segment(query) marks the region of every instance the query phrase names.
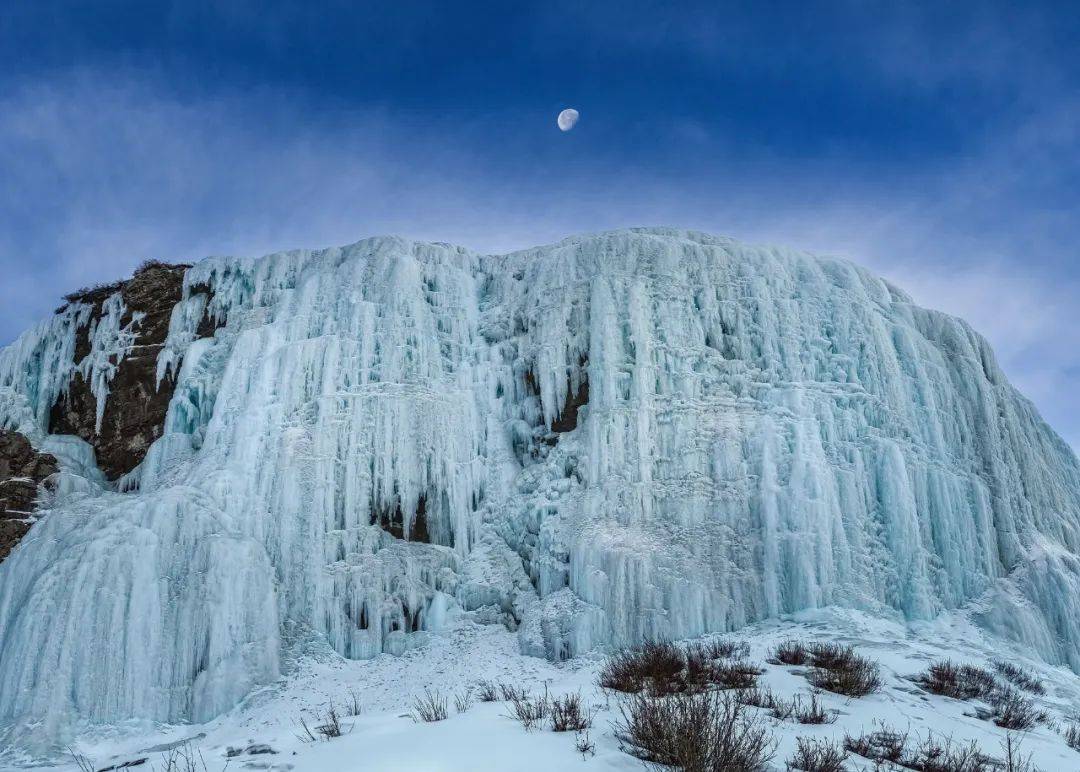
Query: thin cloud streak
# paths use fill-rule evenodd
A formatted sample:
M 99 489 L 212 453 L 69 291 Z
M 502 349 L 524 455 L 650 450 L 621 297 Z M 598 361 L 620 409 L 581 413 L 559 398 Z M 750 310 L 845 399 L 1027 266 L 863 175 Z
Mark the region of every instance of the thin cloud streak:
M 1076 219 L 1054 215 L 1055 190 L 1078 169 L 1060 161 L 1076 149 L 1078 109 L 1070 102 L 984 144 L 958 163 L 879 179 L 873 169 L 835 167 L 830 160 L 726 162 L 724 137 L 710 138 L 707 127 L 691 126 L 696 152 L 717 152 L 716 172 L 691 178 L 673 170 L 636 169 L 624 159 L 552 150 L 533 158 L 528 129 L 510 123 L 497 155 L 483 150 L 491 122 L 512 121 L 503 115 L 425 115 L 374 109 L 310 114 L 302 103 L 280 93 L 233 94 L 188 101 L 164 98 L 148 83 L 89 72 L 58 82 L 27 84 L 0 100 L 0 258 L 23 267 L 0 291 L 0 337 L 8 340 L 54 307 L 63 291 L 125 275 L 145 257 L 192 261 L 208 254 L 260 254 L 295 247 L 343 244 L 380 232 L 459 243 L 481 251 L 504 251 L 560 239 L 573 233 L 636 225 L 669 224 L 839 255 L 867 264 L 909 290 L 922 303 L 966 318 L 991 340 L 1007 373 L 1075 447 L 1080 447 L 1080 424 L 1070 394 L 1080 393 L 1080 338 L 1073 305 L 1080 292 L 1074 272 L 1030 269 L 1033 257 L 1052 267 L 1080 234 Z M 549 115 L 526 116 L 560 140 Z M 1034 196 L 1047 200 L 1044 207 L 1023 206 Z

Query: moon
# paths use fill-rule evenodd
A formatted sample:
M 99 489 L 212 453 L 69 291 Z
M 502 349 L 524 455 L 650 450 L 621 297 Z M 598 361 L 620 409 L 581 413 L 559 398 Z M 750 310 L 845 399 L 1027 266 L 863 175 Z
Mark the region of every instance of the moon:
M 557 124 L 560 130 L 564 132 L 570 131 L 576 124 L 579 118 L 579 113 L 576 109 L 568 108 L 560 112 L 557 119 Z

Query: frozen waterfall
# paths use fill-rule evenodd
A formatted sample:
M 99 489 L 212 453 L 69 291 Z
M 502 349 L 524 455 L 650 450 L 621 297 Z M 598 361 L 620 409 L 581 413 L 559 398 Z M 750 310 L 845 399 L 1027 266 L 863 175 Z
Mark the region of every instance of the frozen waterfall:
M 831 604 L 916 620 L 966 606 L 990 628 L 1080 671 L 1080 466 L 1074 453 L 1007 382 L 986 342 L 959 319 L 916 307 L 903 292 L 851 263 L 682 231 L 641 229 L 572 238 L 558 244 L 500 256 L 394 238 L 371 239 L 343 248 L 201 261 L 187 272 L 157 373 L 178 375 L 164 431 L 139 468 L 114 487 L 97 474 L 89 445 L 46 434 L 48 410 L 74 370 L 73 339 L 87 312 L 76 303 L 0 351 L 0 424 L 17 428 L 61 459 L 61 480 L 40 521 L 0 567 L 0 724 L 35 722 L 51 730 L 75 717 L 106 723 L 133 717 L 166 721 L 207 720 L 277 677 L 284 648 L 306 635 L 353 659 L 402 652 L 461 612 L 517 629 L 523 651 L 559 659 L 601 645 L 738 628 L 752 621 Z M 92 338 L 91 369 L 100 412 L 108 392 L 110 354 L 128 338 L 113 307 Z M 224 322 L 211 339 L 194 339 L 203 313 Z

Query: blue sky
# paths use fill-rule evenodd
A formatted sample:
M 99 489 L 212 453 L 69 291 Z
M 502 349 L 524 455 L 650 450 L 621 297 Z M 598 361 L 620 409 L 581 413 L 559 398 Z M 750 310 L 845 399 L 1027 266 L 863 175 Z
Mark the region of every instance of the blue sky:
M 74 287 L 125 275 L 145 257 L 188 261 L 209 254 L 259 254 L 285 248 L 345 243 L 382 232 L 501 250 L 553 241 L 574 232 L 666 223 L 849 257 L 887 275 L 927 304 L 965 317 L 991 339 L 1008 374 L 1074 447 L 1080 447 L 1080 312 L 1080 15 L 1067 4 L 1035 3 L 557 3 L 60 2 L 13 0 L 0 15 L 0 257 L 7 280 L 0 287 L 0 340 L 6 341 L 56 306 L 60 295 Z M 581 110 L 579 127 L 562 135 L 553 118 L 566 105 Z

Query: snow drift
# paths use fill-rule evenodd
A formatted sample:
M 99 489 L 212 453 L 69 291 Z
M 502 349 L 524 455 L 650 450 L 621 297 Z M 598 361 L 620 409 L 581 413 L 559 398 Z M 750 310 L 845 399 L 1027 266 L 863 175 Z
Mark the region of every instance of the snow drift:
M 114 485 L 103 480 L 84 441 L 45 434 L 48 411 L 71 377 L 75 330 L 87 313 L 76 302 L 0 352 L 0 423 L 18 429 L 61 461 L 61 478 L 39 521 L 0 567 L 0 723 L 32 726 L 47 736 L 70 720 L 206 720 L 275 678 L 289 648 L 316 641 L 351 659 L 402 652 L 459 614 L 517 629 L 522 652 L 562 659 L 596 646 L 733 629 L 762 619 L 832 604 L 915 621 L 963 607 L 991 630 L 1022 642 L 1047 660 L 1080 669 L 1080 472 L 1076 456 L 1004 378 L 987 343 L 960 320 L 914 306 L 905 293 L 851 263 L 681 231 L 641 229 L 587 236 L 503 256 L 479 255 L 458 247 L 378 237 L 343 248 L 282 253 L 259 259 L 210 258 L 188 270 L 157 370 L 178 375 L 164 430 L 139 467 Z M 101 323 L 82 367 L 102 405 L 129 331 Z M 195 339 L 205 313 L 222 323 L 212 338 Z

